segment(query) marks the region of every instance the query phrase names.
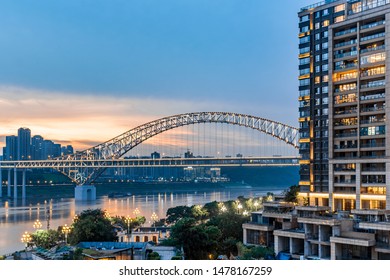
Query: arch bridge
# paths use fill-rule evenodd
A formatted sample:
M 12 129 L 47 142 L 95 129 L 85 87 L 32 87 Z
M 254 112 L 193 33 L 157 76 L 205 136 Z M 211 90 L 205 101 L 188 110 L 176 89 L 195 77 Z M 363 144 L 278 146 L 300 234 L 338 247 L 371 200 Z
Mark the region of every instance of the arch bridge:
M 169 130 L 189 125 L 207 123 L 215 123 L 235 125 L 250 128 L 269 135 L 278 139 L 298 149 L 299 137 L 298 129 L 282 123 L 259 117 L 243 114 L 227 112 L 195 112 L 175 115 L 162 118 L 143 124 L 105 142 L 80 152 L 69 155 L 59 157 L 51 160 L 33 161 L 9 161 L 1 162 L 0 167 L 7 168 L 52 168 L 57 170 L 69 178 L 78 185 L 91 184 L 102 174 L 107 167 L 113 166 L 113 162 L 118 160 L 128 152 L 145 141 L 157 135 Z

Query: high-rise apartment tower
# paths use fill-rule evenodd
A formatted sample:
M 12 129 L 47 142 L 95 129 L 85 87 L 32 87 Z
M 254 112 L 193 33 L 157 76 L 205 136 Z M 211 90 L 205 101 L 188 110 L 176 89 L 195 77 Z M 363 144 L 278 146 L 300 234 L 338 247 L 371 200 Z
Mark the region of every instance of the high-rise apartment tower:
M 309 205 L 329 206 L 334 210 L 370 209 L 390 209 L 390 136 L 388 126 L 390 109 L 386 104 L 390 104 L 389 96 L 390 92 L 388 67 L 390 55 L 390 0 L 328 0 L 301 9 L 299 16 L 299 97 L 300 153 L 302 158 L 300 162 L 300 182 L 301 196 Z

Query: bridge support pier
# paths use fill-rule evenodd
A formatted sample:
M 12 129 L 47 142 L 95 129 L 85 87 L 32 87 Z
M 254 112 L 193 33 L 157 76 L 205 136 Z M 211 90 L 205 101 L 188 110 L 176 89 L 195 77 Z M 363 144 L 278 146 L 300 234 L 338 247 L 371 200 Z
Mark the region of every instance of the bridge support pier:
M 11 169 L 8 169 L 8 174 L 7 189 L 7 196 L 10 197 L 11 197 Z
M 78 201 L 92 201 L 96 200 L 96 187 L 92 185 L 77 185 L 75 188 L 75 200 Z
M 18 194 L 17 191 L 17 169 L 15 166 L 14 171 L 14 199 L 17 199 Z
M 22 184 L 22 197 L 23 199 L 26 198 L 26 169 L 23 169 Z
M 0 198 L 1 198 L 3 194 L 2 191 L 2 185 L 3 187 L 2 180 L 2 169 L 0 165 Z

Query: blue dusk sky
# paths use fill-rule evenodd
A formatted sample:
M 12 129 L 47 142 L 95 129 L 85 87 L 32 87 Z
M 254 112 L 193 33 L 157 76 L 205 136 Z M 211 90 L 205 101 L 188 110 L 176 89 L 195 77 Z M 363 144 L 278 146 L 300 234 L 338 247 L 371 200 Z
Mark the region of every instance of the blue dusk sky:
M 135 126 L 164 116 L 193 111 L 228 111 L 251 114 L 283 122 L 294 126 L 298 126 L 298 57 L 298 12 L 300 8 L 315 2 L 307 0 L 284 0 L 274 1 L 252 0 L 40 0 L 1 0 L 0 5 L 0 147 L 4 145 L 4 135 L 15 134 L 19 127 L 29 127 L 34 134 L 42 134 L 45 138 L 67 141 L 80 148 L 109 139 Z

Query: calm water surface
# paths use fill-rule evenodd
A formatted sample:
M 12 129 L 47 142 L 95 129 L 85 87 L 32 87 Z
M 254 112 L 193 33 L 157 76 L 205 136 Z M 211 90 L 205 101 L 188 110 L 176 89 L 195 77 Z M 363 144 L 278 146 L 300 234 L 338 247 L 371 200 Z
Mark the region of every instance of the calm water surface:
M 133 195 L 123 198 L 109 198 L 105 196 L 98 197 L 97 201 L 91 202 L 77 202 L 72 198 L 57 198 L 53 199 L 49 198 L 37 200 L 32 199 L 25 201 L 20 200 L 16 201 L 12 200 L 0 200 L 1 204 L 0 211 L 0 254 L 8 254 L 24 248 L 24 244 L 19 240 L 25 231 L 32 232 L 36 230 L 33 227 L 34 222 L 38 219 L 42 222 L 43 228 L 47 228 L 48 224 L 51 229 L 57 229 L 59 225 L 72 224 L 72 218 L 84 210 L 100 208 L 109 212 L 112 217 L 118 215 L 125 216 L 127 215 L 134 216 L 133 212 L 137 207 L 140 212 L 140 215 L 145 216 L 147 220 L 145 226 L 151 223 L 151 216 L 154 211 L 160 218 L 164 218 L 167 210 L 172 207 L 183 205 L 191 206 L 197 204 L 201 205 L 213 201 L 220 201 L 235 200 L 238 196 L 253 197 L 257 197 L 265 194 L 271 192 L 277 193 L 286 188 L 274 186 L 266 187 L 262 187 L 245 187 L 237 188 L 201 189 L 193 187 L 184 191 L 179 189 L 177 190 L 170 188 L 168 191 L 163 189 L 141 193 L 132 192 Z

